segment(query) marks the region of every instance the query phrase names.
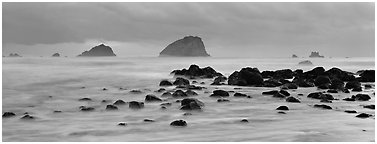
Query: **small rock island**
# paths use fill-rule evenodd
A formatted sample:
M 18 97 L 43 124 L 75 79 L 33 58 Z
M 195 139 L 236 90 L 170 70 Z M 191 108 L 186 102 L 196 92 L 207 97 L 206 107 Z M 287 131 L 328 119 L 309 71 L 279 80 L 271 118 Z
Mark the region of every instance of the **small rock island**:
M 81 54 L 77 56 L 79 57 L 92 57 L 109 56 L 116 56 L 113 51 L 112 48 L 103 44 L 101 44 L 99 45 L 94 47 L 88 51 L 85 51 Z
M 311 52 L 311 55 L 308 57 L 313 58 L 324 58 L 324 56 L 322 56 L 318 53 L 320 52 Z
M 165 49 L 160 52 L 159 57 L 206 57 L 211 56 L 206 52 L 204 44 L 201 38 L 196 36 L 187 36 L 182 39 L 176 41 L 168 45 Z

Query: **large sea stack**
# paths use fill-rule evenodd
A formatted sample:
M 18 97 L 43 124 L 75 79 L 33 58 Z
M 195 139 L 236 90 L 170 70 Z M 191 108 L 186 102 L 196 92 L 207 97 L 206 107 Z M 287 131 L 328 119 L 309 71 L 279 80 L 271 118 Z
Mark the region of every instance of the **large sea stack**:
M 211 56 L 206 52 L 204 44 L 201 38 L 196 36 L 187 36 L 182 39 L 176 41 L 170 44 L 162 51 L 161 51 L 159 56 L 162 57 L 170 56 L 175 57 L 206 57 Z
M 81 54 L 77 56 L 81 57 L 79 56 L 88 57 L 92 57 L 109 56 L 116 56 L 113 51 L 112 48 L 103 44 L 101 44 L 99 45 L 94 47 L 88 51 L 85 51 Z
M 320 52 L 311 52 L 311 55 L 308 57 L 315 58 L 324 58 L 324 56 L 322 56 L 318 53 Z

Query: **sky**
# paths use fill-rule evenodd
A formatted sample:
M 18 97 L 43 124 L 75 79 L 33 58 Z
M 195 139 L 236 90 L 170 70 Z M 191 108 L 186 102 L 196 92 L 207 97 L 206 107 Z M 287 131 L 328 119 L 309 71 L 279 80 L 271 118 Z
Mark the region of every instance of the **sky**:
M 264 3 L 134 3 L 8 3 L 2 2 L 2 51 L 4 56 L 15 52 L 25 56 L 50 56 L 57 51 L 64 56 L 76 56 L 82 52 L 102 43 L 111 46 L 117 55 L 123 57 L 157 56 L 166 46 L 175 41 L 189 35 L 201 37 L 208 53 L 214 57 L 289 57 L 293 54 L 303 57 L 308 57 L 311 51 L 319 51 L 321 55 L 329 57 L 374 57 L 375 52 L 375 8 L 374 3 L 339 3 L 280 3 L 274 2 Z

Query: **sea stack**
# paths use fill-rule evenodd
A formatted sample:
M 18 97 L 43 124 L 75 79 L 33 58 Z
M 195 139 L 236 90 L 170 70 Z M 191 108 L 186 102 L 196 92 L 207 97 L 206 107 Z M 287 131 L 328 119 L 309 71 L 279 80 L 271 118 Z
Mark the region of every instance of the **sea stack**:
M 182 39 L 176 41 L 170 44 L 162 51 L 161 51 L 159 56 L 162 57 L 167 57 L 171 56 L 172 57 L 206 57 L 211 56 L 206 52 L 204 44 L 201 38 L 196 36 L 187 36 Z
M 85 51 L 81 54 L 77 56 L 81 57 L 92 57 L 109 56 L 116 56 L 113 51 L 112 48 L 103 44 L 101 44 L 99 45 L 94 47 L 88 51 Z
M 320 52 L 311 52 L 311 55 L 308 57 L 315 58 L 324 58 L 324 56 L 322 56 L 318 53 Z

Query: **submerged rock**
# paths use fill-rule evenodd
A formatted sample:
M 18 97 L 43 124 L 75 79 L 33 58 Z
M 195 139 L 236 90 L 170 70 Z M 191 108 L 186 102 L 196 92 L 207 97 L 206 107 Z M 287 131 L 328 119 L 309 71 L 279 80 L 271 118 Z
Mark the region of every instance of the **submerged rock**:
M 60 57 L 60 54 L 59 53 L 55 53 L 51 56 L 54 57 Z
M 229 93 L 227 91 L 221 90 L 215 90 L 214 89 L 213 94 L 210 95 L 210 97 L 229 97 Z
M 171 126 L 178 126 L 182 127 L 187 126 L 187 125 L 186 121 L 182 120 L 176 120 L 170 123 Z
M 92 101 L 92 99 L 88 98 L 83 98 L 79 99 L 79 101 Z
M 287 98 L 286 97 L 286 102 L 299 103 L 301 103 L 299 102 L 301 101 L 296 98 L 292 96 L 291 96 Z
M 332 109 L 332 107 L 327 105 L 321 104 L 315 104 L 314 107 L 317 108 L 328 109 Z
M 82 111 L 93 111 L 96 109 L 92 107 L 81 106 L 78 108 Z
M 177 90 L 171 95 L 175 98 L 182 97 L 187 97 L 187 94 L 181 90 Z
M 159 56 L 162 57 L 172 56 L 183 57 L 206 57 L 211 56 L 206 52 L 204 44 L 201 38 L 200 37 L 188 36 L 187 36 L 182 39 L 180 39 L 168 45 L 165 49 L 160 52 Z
M 101 44 L 92 48 L 88 51 L 85 51 L 81 54 L 77 56 L 79 57 L 91 57 L 108 56 L 116 56 L 113 51 L 112 48 L 103 44 Z
M 239 92 L 236 93 L 232 96 L 237 97 L 247 97 L 247 95 L 242 93 L 237 93 Z
M 35 119 L 35 117 L 28 114 L 26 114 L 22 117 L 21 118 L 21 119 L 28 120 Z
M 319 99 L 324 100 L 322 99 L 329 100 L 334 100 L 334 97 L 332 95 L 328 94 L 324 94 L 321 92 L 313 92 L 315 93 L 311 93 L 307 96 L 308 98 Z
M 246 119 L 242 119 L 240 122 L 246 123 L 250 122 Z
M 371 105 L 366 105 L 362 107 L 364 108 L 375 109 L 375 105 L 373 104 Z
M 145 102 L 158 102 L 163 101 L 161 99 L 154 95 L 147 95 L 145 98 Z
M 216 101 L 218 102 L 231 102 L 227 99 L 221 98 Z
M 204 103 L 198 100 L 199 99 L 191 98 L 186 98 L 182 100 L 181 103 L 181 108 L 179 109 L 184 110 L 199 110 L 203 107 L 201 106 L 204 106 Z
M 177 77 L 175 81 L 173 83 L 174 85 L 183 86 L 190 85 L 190 84 L 189 80 L 179 77 Z
M 118 100 L 116 101 L 115 101 L 113 105 L 125 105 L 127 103 L 122 100 Z
M 119 124 L 118 122 L 118 126 L 126 126 L 128 124 L 124 122 L 120 122 Z
M 346 110 L 343 112 L 350 113 L 357 113 L 357 111 L 353 110 Z
M 113 105 L 107 105 L 106 108 L 106 110 L 118 110 L 118 107 L 117 107 Z
M 12 112 L 4 112 L 2 116 L 4 118 L 16 116 L 16 114 Z
M 144 108 L 144 103 L 142 102 L 133 101 L 129 102 L 129 108 L 133 109 L 137 109 Z

